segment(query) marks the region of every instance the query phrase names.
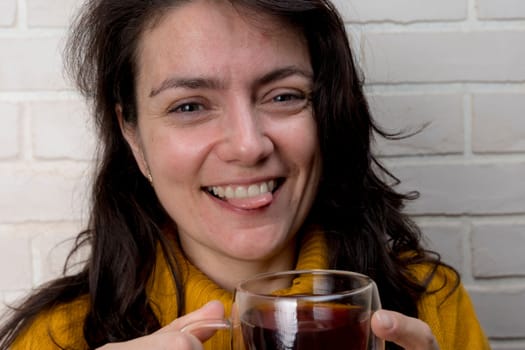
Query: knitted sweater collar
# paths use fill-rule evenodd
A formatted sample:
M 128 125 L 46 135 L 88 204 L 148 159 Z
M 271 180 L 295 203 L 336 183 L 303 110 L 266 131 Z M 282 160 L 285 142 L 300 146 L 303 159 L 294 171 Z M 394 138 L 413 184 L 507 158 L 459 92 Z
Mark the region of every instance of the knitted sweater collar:
M 175 245 L 174 252 L 185 295 L 185 314 L 195 310 L 212 300 L 219 300 L 225 305 L 226 315 L 230 314 L 233 297 L 233 293 L 220 287 L 184 257 L 179 247 Z M 148 284 L 147 292 L 153 311 L 162 325 L 165 326 L 177 317 L 177 292 L 176 285 L 165 256 L 159 247 L 154 272 Z M 312 229 L 305 233 L 301 242 L 295 270 L 328 268 L 328 255 L 324 233 L 318 229 Z

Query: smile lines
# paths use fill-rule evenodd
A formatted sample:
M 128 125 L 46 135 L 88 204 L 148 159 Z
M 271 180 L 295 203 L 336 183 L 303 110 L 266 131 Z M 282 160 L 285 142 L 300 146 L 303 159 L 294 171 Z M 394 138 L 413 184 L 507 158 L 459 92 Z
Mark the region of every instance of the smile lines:
M 255 197 L 267 193 L 271 193 L 276 187 L 276 180 L 271 180 L 269 181 L 263 182 L 246 186 L 217 186 L 207 187 L 207 191 L 211 193 L 217 197 L 223 199 L 244 198 Z

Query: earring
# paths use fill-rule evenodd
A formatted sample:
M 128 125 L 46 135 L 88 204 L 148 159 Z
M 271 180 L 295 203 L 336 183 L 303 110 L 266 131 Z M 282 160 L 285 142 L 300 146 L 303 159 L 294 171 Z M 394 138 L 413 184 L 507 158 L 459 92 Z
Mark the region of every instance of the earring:
M 150 183 L 151 184 L 153 183 L 153 179 L 151 174 L 149 170 L 148 171 L 147 176 L 146 176 L 148 180 Z

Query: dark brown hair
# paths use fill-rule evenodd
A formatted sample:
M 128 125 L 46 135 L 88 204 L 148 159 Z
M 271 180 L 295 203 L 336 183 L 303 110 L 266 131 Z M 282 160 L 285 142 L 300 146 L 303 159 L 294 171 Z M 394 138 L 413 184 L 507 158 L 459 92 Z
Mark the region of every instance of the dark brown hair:
M 83 244 L 91 245 L 91 254 L 84 268 L 80 273 L 55 280 L 41 287 L 18 308 L 0 330 L 0 348 L 6 349 L 39 312 L 85 295 L 89 296 L 90 306 L 84 327 L 84 336 L 91 349 L 109 342 L 128 340 L 151 333 L 160 327 L 146 298 L 145 287 L 153 269 L 158 246 L 169 256 L 169 245 L 161 229 L 171 223 L 157 199 L 150 185 L 140 172 L 129 148 L 122 136 L 115 113 L 115 105 L 121 104 L 125 120 L 132 123 L 137 119 L 135 92 L 137 49 L 141 33 L 169 10 L 190 0 L 89 0 L 82 9 L 70 37 L 66 52 L 67 66 L 81 92 L 91 101 L 101 143 L 100 158 L 93 187 L 89 227 L 78 235 L 76 250 Z M 402 213 L 403 203 L 417 195 L 396 193 L 388 182 L 396 184 L 398 180 L 382 167 L 370 150 L 374 134 L 390 137 L 373 122 L 362 88 L 363 81 L 355 64 L 342 20 L 333 5 L 328 0 L 228 0 L 237 8 L 277 16 L 300 30 L 307 41 L 314 73 L 312 100 L 323 160 L 322 178 L 314 205 L 307 221 L 324 227 L 331 249 L 331 267 L 364 273 L 372 277 L 378 285 L 384 307 L 417 317 L 417 303 L 427 288 L 423 282 L 414 281 L 408 270 L 412 264 L 426 262 L 438 267 L 440 259 L 424 250 L 420 243 L 420 232 L 410 219 Z M 181 290 L 175 262 L 171 261 L 173 277 Z M 183 309 L 183 294 L 179 293 L 179 310 Z M 387 344 L 390 349 L 398 348 L 393 344 Z

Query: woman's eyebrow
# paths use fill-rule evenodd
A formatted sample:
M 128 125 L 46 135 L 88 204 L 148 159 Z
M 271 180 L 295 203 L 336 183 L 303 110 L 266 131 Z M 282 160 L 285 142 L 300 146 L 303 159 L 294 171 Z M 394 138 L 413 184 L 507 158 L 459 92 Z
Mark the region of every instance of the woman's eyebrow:
M 253 84 L 255 89 L 270 83 L 295 75 L 299 75 L 310 80 L 313 78 L 313 73 L 310 71 L 302 69 L 296 66 L 287 66 L 273 70 L 259 78 Z
M 152 89 L 149 95 L 150 98 L 154 97 L 159 94 L 164 90 L 176 88 L 197 89 L 224 89 L 226 84 L 217 79 L 201 77 L 191 78 L 173 77 L 165 80 L 156 88 Z M 255 89 L 275 81 L 294 75 L 299 75 L 312 80 L 313 73 L 295 66 L 287 66 L 273 70 L 256 79 L 253 85 Z
M 220 89 L 224 88 L 224 84 L 222 84 L 219 80 L 208 78 L 182 78 L 177 77 L 173 78 L 169 78 L 163 81 L 157 88 L 153 88 L 148 96 L 151 98 L 157 95 L 163 91 L 169 89 L 177 88 L 196 89 L 202 88 L 207 89 Z

